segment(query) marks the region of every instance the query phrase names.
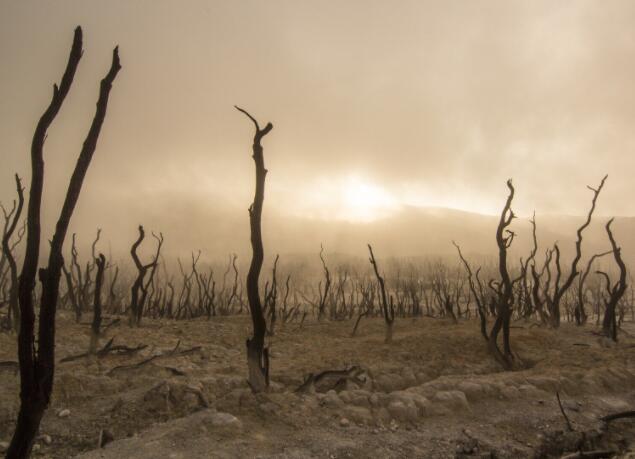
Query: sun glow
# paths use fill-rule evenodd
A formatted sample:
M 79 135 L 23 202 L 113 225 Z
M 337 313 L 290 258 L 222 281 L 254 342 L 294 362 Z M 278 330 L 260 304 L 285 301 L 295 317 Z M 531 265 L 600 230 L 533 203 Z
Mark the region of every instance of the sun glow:
M 354 222 L 369 222 L 389 216 L 400 208 L 399 203 L 397 199 L 385 189 L 369 180 L 357 175 L 351 175 L 337 179 L 319 179 L 306 190 L 302 205 L 303 209 L 299 213 L 316 218 L 344 220 Z
M 387 187 L 367 176 L 358 173 L 335 177 L 319 177 L 307 182 L 298 182 L 278 189 L 274 201 L 278 202 L 285 211 L 299 217 L 329 220 L 337 220 L 358 223 L 368 223 L 393 216 L 398 213 L 407 209 L 424 211 L 430 214 L 440 213 L 449 209 L 458 211 L 478 213 L 485 215 L 498 215 L 498 201 L 492 203 L 486 195 L 479 190 L 465 187 L 460 184 L 448 184 L 441 186 L 434 184 L 403 183 Z

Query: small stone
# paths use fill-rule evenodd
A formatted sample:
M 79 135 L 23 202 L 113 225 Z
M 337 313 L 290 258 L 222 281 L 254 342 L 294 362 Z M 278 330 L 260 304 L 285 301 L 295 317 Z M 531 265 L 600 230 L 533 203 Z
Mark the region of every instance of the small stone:
M 217 427 L 229 427 L 237 429 L 242 429 L 242 423 L 239 419 L 232 415 L 228 413 L 220 412 L 216 412 L 210 418 L 212 426 Z
M 60 418 L 65 418 L 69 416 L 70 416 L 71 412 L 69 409 L 63 409 L 59 411 L 57 415 Z
M 344 404 L 343 402 L 338 395 L 334 390 L 329 390 L 331 391 L 328 391 L 323 399 L 323 403 L 327 406 L 332 407 L 339 407 L 343 405 Z
M 39 451 L 41 447 L 40 444 L 37 443 L 33 445 L 32 450 L 34 452 L 35 452 Z
M 350 421 L 346 418 L 342 417 L 339 422 L 340 426 L 344 427 L 348 427 L 350 425 Z
M 51 445 L 52 441 L 52 440 L 51 436 L 44 434 L 40 436 L 39 437 L 38 439 L 47 445 Z
M 5 452 L 8 450 L 9 444 L 10 443 L 2 441 L 1 443 L 0 441 L 0 452 L 4 453 Z

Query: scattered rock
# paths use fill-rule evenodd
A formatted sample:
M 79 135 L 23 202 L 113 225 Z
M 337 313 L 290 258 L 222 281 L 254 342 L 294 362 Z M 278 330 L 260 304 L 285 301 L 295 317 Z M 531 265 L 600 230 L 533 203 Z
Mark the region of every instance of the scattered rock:
M 578 402 L 574 400 L 566 400 L 562 402 L 563 408 L 570 411 L 578 412 L 580 409 L 581 404 Z
M 323 404 L 329 407 L 340 407 L 344 405 L 344 403 L 337 393 L 333 390 L 331 390 L 327 392 L 322 400 Z
M 61 418 L 65 418 L 70 416 L 71 412 L 69 409 L 61 409 L 57 414 L 58 417 Z
M 7 442 L 2 441 L 1 443 L 0 441 L 0 453 L 3 453 L 7 451 L 9 446 L 9 443 Z
M 398 374 L 383 374 L 376 378 L 375 382 L 378 388 L 386 392 L 390 392 L 403 389 L 405 385 L 404 379 Z
M 340 426 L 344 427 L 348 427 L 350 425 L 350 421 L 347 418 L 343 417 L 342 417 L 339 422 Z
M 438 402 L 448 409 L 453 410 L 469 410 L 469 405 L 465 393 L 460 391 L 455 390 L 453 391 L 440 391 L 436 393 L 434 397 L 434 401 Z
M 43 442 L 46 445 L 51 445 L 52 441 L 52 437 L 46 434 L 43 434 L 38 437 L 38 440 Z
M 232 415 L 228 413 L 222 412 L 216 412 L 211 415 L 210 420 L 211 424 L 215 427 L 225 427 L 242 428 L 242 423 L 239 419 Z
M 480 399 L 484 396 L 486 391 L 483 385 L 473 382 L 465 381 L 458 384 L 458 389 L 465 393 L 467 399 L 473 402 Z

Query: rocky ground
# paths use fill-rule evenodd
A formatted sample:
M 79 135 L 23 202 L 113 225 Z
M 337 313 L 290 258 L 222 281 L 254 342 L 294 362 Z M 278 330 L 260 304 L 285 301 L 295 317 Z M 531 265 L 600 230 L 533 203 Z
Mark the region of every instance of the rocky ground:
M 475 321 L 455 324 L 433 318 L 396 320 L 393 344 L 383 344 L 384 328 L 381 319 L 363 319 L 355 339 L 350 337 L 353 321 L 281 325 L 269 342 L 271 350 L 271 392 L 254 396 L 246 384 L 245 339 L 251 330 L 249 317 L 224 317 L 184 322 L 146 320 L 139 330 L 121 324 L 110 328 L 100 347 L 112 339 L 111 352 L 58 363 L 52 404 L 43 421 L 34 456 L 54 458 L 205 458 L 209 457 L 318 458 L 419 457 L 423 458 L 484 457 L 508 458 L 559 457 L 580 449 L 616 451 L 615 457 L 635 457 L 635 420 L 625 419 L 605 424 L 598 419 L 609 413 L 635 409 L 635 327 L 628 323 L 617 345 L 598 337 L 592 325 L 582 328 L 565 324 L 557 332 L 522 322 L 515 323 L 512 332 L 513 347 L 529 369 L 504 373 L 487 353 Z M 0 365 L 0 450 L 9 442 L 18 407 L 18 377 L 12 364 Z M 57 339 L 58 360 L 87 351 L 89 326 L 76 324 L 62 311 Z M 0 362 L 16 360 L 15 335 L 0 334 Z M 349 369 L 324 375 L 311 390 L 297 391 L 309 373 Z M 555 396 L 557 391 L 572 428 L 568 428 Z M 114 439 L 103 448 L 97 448 L 100 438 Z

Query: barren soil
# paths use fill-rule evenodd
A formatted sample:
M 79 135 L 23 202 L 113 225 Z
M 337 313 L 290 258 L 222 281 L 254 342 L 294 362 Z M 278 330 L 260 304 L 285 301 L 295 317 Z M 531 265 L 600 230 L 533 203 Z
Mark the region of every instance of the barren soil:
M 114 337 L 113 345 L 148 346 L 132 354 L 85 357 L 57 365 L 53 400 L 42 424 L 34 457 L 67 458 L 205 458 L 209 457 L 314 458 L 422 457 L 427 458 L 478 457 L 516 458 L 533 457 L 559 457 L 580 447 L 620 451 L 618 457 L 635 457 L 635 421 L 627 419 L 612 422 L 608 428 L 597 419 L 609 413 L 635 408 L 635 327 L 628 323 L 617 345 L 594 335 L 595 326 L 580 327 L 564 324 L 558 332 L 523 322 L 515 322 L 511 337 L 515 351 L 530 369 L 504 373 L 487 353 L 475 321 L 454 324 L 430 318 L 396 320 L 393 344 L 383 344 L 384 328 L 381 319 L 363 319 L 355 339 L 350 337 L 353 321 L 279 325 L 275 336 L 268 338 L 271 351 L 271 392 L 254 396 L 246 383 L 245 340 L 252 324 L 247 316 L 182 322 L 146 320 L 138 330 L 122 325 L 111 327 L 99 347 Z M 18 409 L 19 379 L 13 367 L 0 365 L 0 442 L 9 442 Z M 89 340 L 87 325 L 76 325 L 65 311 L 58 314 L 57 359 L 86 352 Z M 354 378 L 326 377 L 309 393 L 296 392 L 307 374 L 342 369 L 359 366 Z M 0 334 L 0 361 L 16 361 L 15 335 Z M 115 440 L 99 450 L 96 445 L 102 428 L 110 432 Z M 558 390 L 574 432 L 569 432 L 556 400 Z

